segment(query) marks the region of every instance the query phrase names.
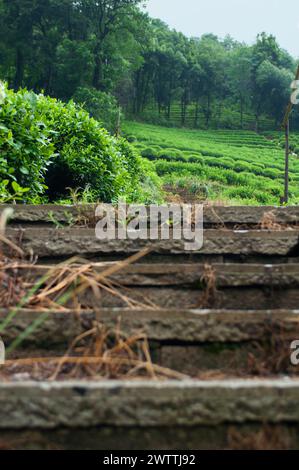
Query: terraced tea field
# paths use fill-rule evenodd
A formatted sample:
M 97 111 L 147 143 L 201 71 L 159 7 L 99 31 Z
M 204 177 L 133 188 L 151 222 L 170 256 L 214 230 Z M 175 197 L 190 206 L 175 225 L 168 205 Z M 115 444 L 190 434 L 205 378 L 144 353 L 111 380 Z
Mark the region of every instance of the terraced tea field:
M 274 131 L 268 131 L 263 133 L 264 136 L 268 139 L 270 139 L 282 148 L 284 148 L 285 142 L 284 132 Z M 291 132 L 290 137 L 290 150 L 297 155 L 299 155 L 299 133 L 297 133 Z
M 175 194 L 179 194 L 188 199 L 192 196 L 197 199 L 219 200 L 235 204 L 257 205 L 278 204 L 280 198 L 283 194 L 284 176 L 284 151 L 282 147 L 283 142 L 281 133 L 267 133 L 263 135 L 248 131 L 206 131 L 166 128 L 133 122 L 127 122 L 124 128 L 125 133 L 139 152 L 148 159 L 153 161 L 158 174 L 162 179 L 165 188 Z M 299 134 L 292 134 L 291 140 L 293 152 L 290 158 L 290 202 L 294 204 L 299 203 L 299 156 L 295 153 L 298 149 Z

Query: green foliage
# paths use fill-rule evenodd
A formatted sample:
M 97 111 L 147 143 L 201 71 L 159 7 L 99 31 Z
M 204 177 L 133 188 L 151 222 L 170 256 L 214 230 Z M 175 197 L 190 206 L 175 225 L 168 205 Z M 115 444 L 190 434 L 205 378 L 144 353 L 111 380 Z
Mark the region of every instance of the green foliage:
M 133 150 L 125 140 L 111 137 L 98 122 L 89 117 L 88 113 L 71 102 L 67 105 L 54 99 L 23 90 L 16 93 L 2 86 L 0 110 L 0 145 L 1 159 L 0 173 L 2 182 L 1 187 L 2 200 L 9 195 L 22 195 L 23 200 L 31 201 L 44 194 L 48 185 L 47 195 L 52 200 L 65 196 L 69 188 L 85 190 L 86 185 L 90 187 L 95 199 L 107 202 L 122 197 L 129 197 L 138 185 L 138 160 Z
M 155 159 L 153 158 L 158 157 L 158 152 L 155 148 L 151 147 L 146 147 L 148 148 L 143 149 L 141 153 L 142 157 L 144 157 L 150 159 Z
M 140 171 L 139 174 L 139 185 L 137 185 L 134 193 L 133 193 L 129 202 L 135 202 L 141 204 L 159 204 L 163 203 L 162 181 L 157 174 L 153 163 L 143 158 L 138 158 Z
M 116 99 L 112 95 L 108 93 L 102 92 L 92 88 L 81 88 L 83 87 L 77 89 L 76 93 L 74 94 L 73 99 L 75 102 L 80 104 L 88 111 L 91 116 L 97 120 L 107 129 L 111 132 L 114 133 L 116 129 L 117 125 L 119 110 Z
M 45 189 L 44 180 L 46 172 L 54 157 L 55 151 L 54 145 L 51 141 L 52 133 L 40 114 L 37 112 L 38 104 L 40 97 L 25 90 L 18 93 L 9 90 L 2 84 L 0 84 L 1 89 L 0 112 L 0 156 L 1 196 L 2 200 L 16 193 L 20 194 L 20 188 L 30 188 L 30 191 L 24 191 L 24 198 L 33 197 L 43 193 Z M 18 188 L 13 186 L 18 183 Z
M 80 87 L 82 83 L 89 82 L 92 76 L 93 62 L 92 53 L 87 43 L 79 40 L 78 41 L 65 38 L 57 47 L 57 53 L 56 55 L 57 81 L 54 94 L 64 100 L 68 100 L 72 95 L 83 94 L 83 102 L 90 96 L 84 96 L 84 92 L 85 88 L 81 89 Z

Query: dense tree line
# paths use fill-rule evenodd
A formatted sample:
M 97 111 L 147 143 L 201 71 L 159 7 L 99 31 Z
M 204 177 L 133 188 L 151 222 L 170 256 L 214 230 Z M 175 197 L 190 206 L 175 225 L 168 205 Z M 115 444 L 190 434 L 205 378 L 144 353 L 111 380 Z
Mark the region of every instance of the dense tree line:
M 223 108 L 231 108 L 239 112 L 239 128 L 244 127 L 244 114 L 249 113 L 253 115 L 257 129 L 262 115 L 268 115 L 278 126 L 290 94 L 290 84 L 293 78 L 296 64 L 293 58 L 279 46 L 275 38 L 261 33 L 252 47 L 229 38 L 220 39 L 211 34 L 196 38 L 188 38 L 182 34 L 170 29 L 163 22 L 149 18 L 139 6 L 145 2 L 138 0 L 0 0 L 0 77 L 16 90 L 25 86 L 37 92 L 42 90 L 47 94 L 65 100 L 73 99 L 84 103 L 93 116 L 102 119 L 111 130 L 116 123 L 118 103 L 128 112 L 140 117 L 148 115 L 147 110 L 154 107 L 157 118 L 170 120 L 173 107 L 179 105 L 181 125 L 186 125 L 188 112 L 192 108 L 192 127 L 209 127 L 212 122 L 220 122 Z

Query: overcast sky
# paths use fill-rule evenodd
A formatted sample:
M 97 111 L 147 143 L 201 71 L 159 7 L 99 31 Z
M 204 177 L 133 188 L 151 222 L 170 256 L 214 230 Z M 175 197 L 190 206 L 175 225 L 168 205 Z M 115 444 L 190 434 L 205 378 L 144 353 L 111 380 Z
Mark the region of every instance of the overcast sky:
M 288 50 L 295 57 L 299 58 L 299 8 L 298 0 L 148 0 L 147 10 L 152 17 L 159 18 L 166 22 L 170 27 L 182 32 L 189 36 L 200 36 L 205 33 L 213 33 L 221 37 L 229 34 L 235 39 L 249 43 L 253 42 L 257 34 L 263 31 L 274 34 L 282 47 Z

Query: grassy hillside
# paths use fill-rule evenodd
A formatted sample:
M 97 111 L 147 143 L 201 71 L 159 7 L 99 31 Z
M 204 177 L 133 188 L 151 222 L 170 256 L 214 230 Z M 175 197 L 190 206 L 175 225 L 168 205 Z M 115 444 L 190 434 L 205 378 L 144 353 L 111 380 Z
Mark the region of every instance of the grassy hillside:
M 203 131 L 169 128 L 133 122 L 127 122 L 124 127 L 124 131 L 133 144 L 143 156 L 154 162 L 158 174 L 162 179 L 165 188 L 175 194 L 190 195 L 197 199 L 221 200 L 225 202 L 240 204 L 279 204 L 279 197 L 283 194 L 284 172 L 284 154 L 282 136 L 278 133 L 267 133 L 263 135 L 248 131 Z M 291 203 L 299 203 L 299 157 L 291 154 L 290 161 L 290 191 Z M 294 152 L 299 139 L 299 133 L 292 138 Z

